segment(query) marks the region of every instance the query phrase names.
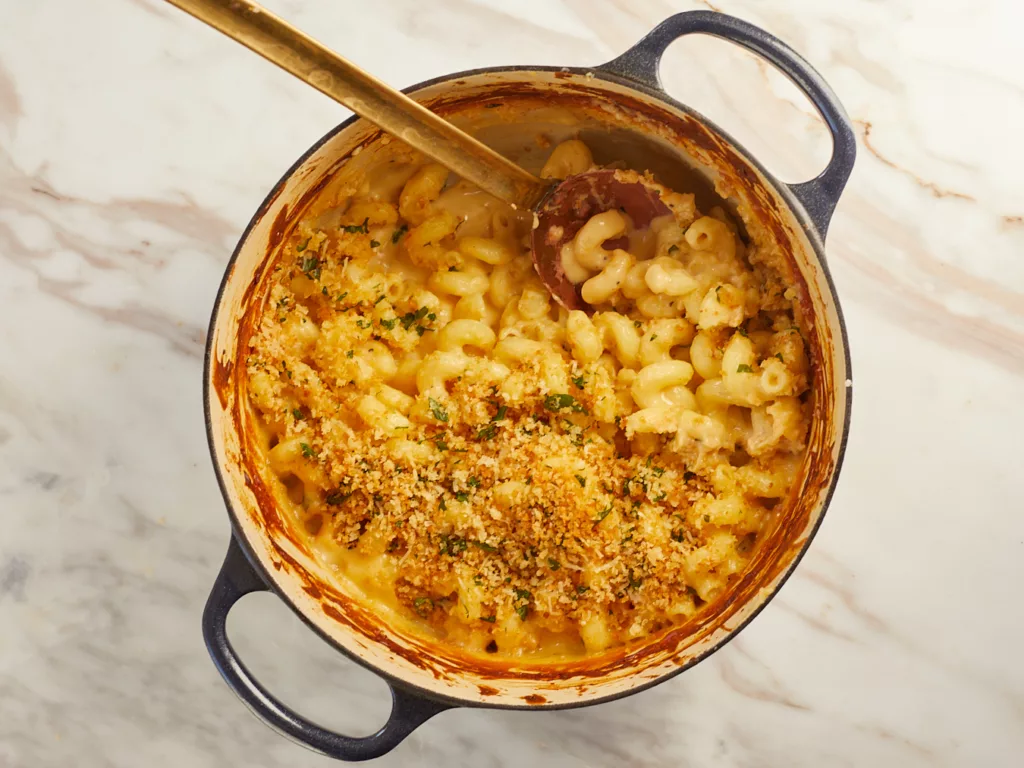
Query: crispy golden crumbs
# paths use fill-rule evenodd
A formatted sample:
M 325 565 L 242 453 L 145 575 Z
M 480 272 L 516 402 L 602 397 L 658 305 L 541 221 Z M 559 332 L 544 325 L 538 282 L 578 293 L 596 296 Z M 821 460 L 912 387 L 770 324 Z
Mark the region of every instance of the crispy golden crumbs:
M 809 371 L 802 337 L 793 317 L 794 292 L 720 208 L 702 217 L 690 195 L 671 192 L 672 214 L 640 232 L 618 211 L 582 229 L 567 256 L 597 311 L 592 317 L 559 309 L 531 271 L 528 248 L 529 218 L 461 183 L 449 188 L 445 169 L 426 165 L 411 174 L 399 196 L 364 196 L 302 223 L 279 262 L 248 360 L 249 395 L 265 431 L 268 466 L 280 480 L 280 497 L 317 550 L 369 600 L 381 601 L 429 636 L 474 652 L 540 656 L 593 654 L 684 621 L 722 594 L 743 567 L 802 463 L 806 430 Z M 558 148 L 552 172 L 575 173 L 590 167 L 590 151 L 577 142 Z M 601 244 L 615 239 L 614 255 Z

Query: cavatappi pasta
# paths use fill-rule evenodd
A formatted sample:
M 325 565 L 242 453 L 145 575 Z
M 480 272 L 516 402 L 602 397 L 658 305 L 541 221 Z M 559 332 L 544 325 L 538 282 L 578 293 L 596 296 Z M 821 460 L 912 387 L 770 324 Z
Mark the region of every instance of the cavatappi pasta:
M 280 258 L 248 358 L 248 386 L 280 497 L 316 550 L 362 598 L 435 640 L 476 653 L 543 658 L 594 654 L 686 620 L 728 589 L 790 488 L 802 461 L 807 425 L 808 360 L 793 310 L 796 294 L 720 208 L 700 213 L 691 194 L 673 193 L 665 200 L 672 212 L 640 231 L 617 209 L 592 217 L 561 253 L 566 270 L 595 314 L 558 308 L 533 271 L 529 253 L 531 219 L 430 164 L 405 169 L 398 184 L 368 190 L 300 223 Z M 582 141 L 556 146 L 542 173 L 551 179 L 586 170 L 594 161 Z

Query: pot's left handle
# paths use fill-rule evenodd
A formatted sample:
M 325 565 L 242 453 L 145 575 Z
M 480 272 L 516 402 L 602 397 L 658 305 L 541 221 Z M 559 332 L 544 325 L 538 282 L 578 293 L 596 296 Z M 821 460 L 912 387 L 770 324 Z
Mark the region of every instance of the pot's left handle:
M 242 596 L 257 591 L 268 591 L 267 587 L 232 537 L 224 563 L 208 599 L 203 616 L 202 625 L 205 642 L 216 667 L 229 686 L 255 715 L 277 731 L 313 750 L 333 758 L 349 761 L 361 761 L 381 756 L 394 748 L 422 723 L 451 706 L 418 695 L 389 682 L 394 704 L 387 723 L 376 733 L 367 737 L 350 737 L 323 728 L 307 720 L 280 702 L 254 678 L 236 654 L 227 636 L 226 621 L 231 608 Z
M 660 24 L 623 55 L 596 68 L 635 81 L 664 93 L 659 72 L 661 59 L 668 46 L 680 37 L 690 34 L 707 34 L 733 42 L 761 56 L 777 67 L 807 96 L 828 126 L 833 140 L 833 153 L 825 170 L 815 178 L 806 182 L 787 185 L 803 206 L 823 240 L 834 209 L 852 171 L 856 155 L 856 140 L 852 125 L 839 99 L 822 77 L 808 62 L 785 43 L 758 27 L 735 17 L 712 11 L 691 11 L 673 15 Z

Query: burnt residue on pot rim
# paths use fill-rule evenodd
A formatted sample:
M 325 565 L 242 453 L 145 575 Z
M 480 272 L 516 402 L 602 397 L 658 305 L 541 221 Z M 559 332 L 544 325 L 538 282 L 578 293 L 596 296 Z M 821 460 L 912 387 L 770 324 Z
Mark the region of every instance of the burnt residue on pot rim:
M 814 373 L 812 442 L 824 447 L 805 466 L 788 502 L 788 510 L 731 589 L 693 620 L 597 657 L 552 664 L 532 664 L 473 656 L 393 630 L 364 605 L 304 569 L 282 543 L 308 553 L 308 548 L 279 513 L 259 463 L 245 391 L 246 354 L 253 331 L 254 311 L 262 304 L 277 251 L 291 229 L 354 151 L 350 151 L 294 201 L 281 206 L 272 226 L 267 254 L 245 288 L 233 358 L 216 358 L 208 345 L 206 387 L 213 390 L 243 441 L 241 455 L 213 457 L 240 545 L 276 592 L 318 633 L 345 653 L 353 655 L 305 616 L 275 579 L 263 569 L 248 540 L 239 534 L 239 522 L 218 461 L 237 462 L 260 512 L 249 511 L 253 523 L 262 530 L 274 571 L 288 570 L 328 617 L 439 679 L 469 675 L 475 680 L 526 679 L 539 684 L 572 681 L 582 694 L 587 680 L 596 682 L 617 672 L 658 667 L 683 646 L 725 630 L 723 637 L 696 654 L 681 654 L 676 662 L 680 670 L 700 661 L 730 639 L 766 604 L 798 562 L 822 517 L 808 527 L 811 516 L 829 502 L 841 458 L 847 424 L 833 424 L 836 391 L 830 386 L 831 358 L 835 342 L 828 322 L 817 323 L 807 287 L 794 260 L 789 276 L 800 288 L 802 321 Z M 556 101 L 601 114 L 613 110 L 637 129 L 685 146 L 688 152 L 720 173 L 720 187 L 741 192 L 750 211 L 788 255 L 796 248 L 797 236 L 773 194 L 747 166 L 755 161 L 738 153 L 729 139 L 690 114 L 677 115 L 640 97 L 618 92 L 612 105 L 606 91 L 588 83 L 584 71 L 562 73 L 558 85 L 498 82 L 479 93 L 436 97 L 425 102 L 441 115 L 491 108 L 497 103 L 520 106 L 532 100 Z M 235 253 L 221 289 L 225 287 L 251 228 L 271 209 L 289 179 L 318 148 L 348 126 L 348 122 L 331 132 L 294 165 L 252 220 Z M 632 693 L 672 675 L 661 671 L 628 689 Z M 758 607 L 735 626 L 728 626 L 738 610 L 750 602 Z M 503 694 L 497 687 L 479 684 L 482 701 Z M 358 148 L 370 146 L 381 137 L 380 131 L 366 131 Z M 522 697 L 527 707 L 546 706 L 540 693 Z M 642 91 L 636 84 L 603 74 L 600 78 Z M 822 262 L 821 240 L 811 231 L 808 235 Z M 372 670 L 393 680 L 389 672 L 372 665 Z M 798 504 L 797 493 L 815 503 Z M 553 71 L 523 67 L 523 73 Z M 579 702 L 589 704 L 623 694 Z M 211 392 L 207 391 L 208 426 Z M 219 321 L 216 307 L 211 328 Z M 838 440 L 839 451 L 827 450 Z M 506 75 L 516 68 L 494 71 Z M 663 94 L 650 94 L 664 103 Z M 552 708 L 573 705 L 547 704 Z

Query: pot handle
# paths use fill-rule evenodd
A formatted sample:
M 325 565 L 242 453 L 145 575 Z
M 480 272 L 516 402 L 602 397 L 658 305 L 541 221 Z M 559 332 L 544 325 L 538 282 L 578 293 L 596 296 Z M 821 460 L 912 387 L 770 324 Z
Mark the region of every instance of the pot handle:
M 247 559 L 233 536 L 223 565 L 207 601 L 202 620 L 203 635 L 212 660 L 227 684 L 252 712 L 272 728 L 311 749 L 332 758 L 349 761 L 361 761 L 381 756 L 394 748 L 422 723 L 451 706 L 422 696 L 388 681 L 392 696 L 393 706 L 389 719 L 377 733 L 367 737 L 348 737 L 323 728 L 305 719 L 279 701 L 254 678 L 236 654 L 227 636 L 226 621 L 229 611 L 241 597 L 256 591 L 268 591 L 268 587 Z
M 635 81 L 664 93 L 659 72 L 661 59 L 668 46 L 677 39 L 688 34 L 707 34 L 736 43 L 768 60 L 801 89 L 818 111 L 830 130 L 833 141 L 833 150 L 829 163 L 819 176 L 807 182 L 787 185 L 804 208 L 823 239 L 826 233 L 833 211 L 853 168 L 856 154 L 856 139 L 851 123 L 835 93 L 807 61 L 785 43 L 759 28 L 738 18 L 712 11 L 691 11 L 677 14 L 665 20 L 624 54 L 596 69 Z

